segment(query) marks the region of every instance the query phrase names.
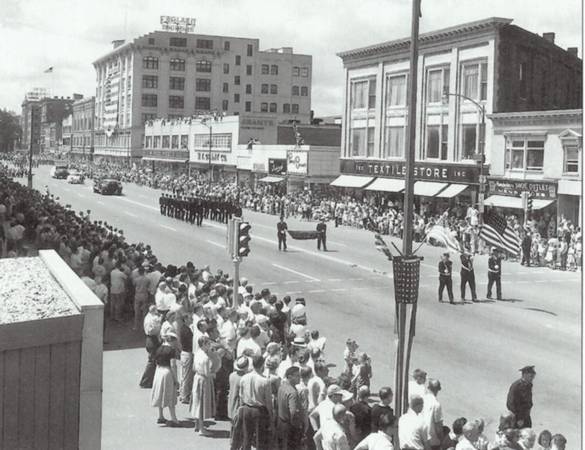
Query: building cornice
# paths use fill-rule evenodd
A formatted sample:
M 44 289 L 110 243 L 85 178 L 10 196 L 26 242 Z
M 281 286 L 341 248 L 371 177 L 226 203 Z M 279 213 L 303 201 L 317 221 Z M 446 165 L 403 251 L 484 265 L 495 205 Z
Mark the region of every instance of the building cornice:
M 455 39 L 460 39 L 463 37 L 487 31 L 494 31 L 503 26 L 511 24 L 513 19 L 493 17 L 488 19 L 462 24 L 452 27 L 421 34 L 419 37 L 419 46 L 427 45 Z M 410 47 L 410 38 L 403 38 L 401 39 L 384 42 L 365 47 L 359 48 L 337 53 L 344 63 L 348 62 L 354 59 L 358 59 L 366 57 L 385 55 L 406 50 Z
M 541 119 L 546 120 L 573 120 L 581 122 L 583 111 L 582 109 L 573 109 L 569 110 L 558 110 L 536 111 L 515 112 L 497 113 L 487 115 L 487 117 L 496 123 L 501 123 L 505 121 L 513 121 L 517 122 L 526 121 L 533 121 Z

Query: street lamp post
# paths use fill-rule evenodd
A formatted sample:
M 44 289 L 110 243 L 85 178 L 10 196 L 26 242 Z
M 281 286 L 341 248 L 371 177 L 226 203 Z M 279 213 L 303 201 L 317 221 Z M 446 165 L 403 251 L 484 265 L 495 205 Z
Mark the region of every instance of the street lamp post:
M 480 137 L 479 145 L 480 155 L 479 193 L 478 199 L 479 209 L 479 223 L 482 224 L 483 220 L 484 204 L 483 204 L 485 192 L 485 179 L 484 175 L 485 153 L 485 117 L 486 115 L 485 106 L 477 101 L 465 95 L 457 93 L 445 93 L 442 95 L 446 98 L 450 96 L 464 99 L 470 102 L 476 106 L 480 112 L 481 116 Z
M 30 112 L 31 110 L 31 116 L 29 124 L 31 130 L 30 135 L 29 156 L 28 179 L 27 178 L 28 184 L 27 182 L 28 187 L 32 189 L 33 185 L 33 175 L 32 171 L 33 159 L 33 150 L 34 134 L 33 130 L 34 122 L 34 109 L 31 105 Z

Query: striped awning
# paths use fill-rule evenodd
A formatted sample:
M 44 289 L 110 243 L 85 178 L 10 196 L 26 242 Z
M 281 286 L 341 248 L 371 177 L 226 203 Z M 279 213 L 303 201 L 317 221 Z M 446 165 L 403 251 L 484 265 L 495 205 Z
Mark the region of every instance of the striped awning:
M 284 179 L 284 177 L 276 176 L 267 176 L 263 178 L 258 180 L 260 182 L 271 183 L 275 183 L 282 182 Z
M 381 178 L 376 178 L 373 183 L 372 183 L 365 188 L 365 190 L 373 191 L 390 192 L 399 192 L 405 189 L 405 182 L 403 179 Z
M 468 186 L 468 185 L 455 184 L 451 184 L 445 189 L 437 194 L 436 196 L 440 198 L 450 198 L 454 197 L 458 195 L 465 190 Z
M 433 197 L 436 195 L 444 188 L 449 184 L 445 183 L 422 181 L 417 181 L 414 185 L 414 195 L 421 196 L 429 197 Z
M 341 175 L 336 179 L 329 184 L 332 186 L 341 187 L 358 188 L 362 188 L 374 180 L 374 178 L 370 177 L 351 175 Z

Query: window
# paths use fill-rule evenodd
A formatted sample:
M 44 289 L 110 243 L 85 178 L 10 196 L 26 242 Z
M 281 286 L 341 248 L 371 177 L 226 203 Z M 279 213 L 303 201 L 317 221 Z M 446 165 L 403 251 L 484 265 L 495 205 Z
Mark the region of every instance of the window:
M 252 94 L 252 85 L 250 84 L 246 84 L 246 91 L 245 89 L 246 94 Z
M 298 114 L 299 112 L 299 105 L 297 104 L 292 104 L 291 108 L 291 112 L 294 114 Z
M 153 38 L 148 38 L 148 45 L 155 45 L 155 39 Z
M 252 55 L 253 57 L 253 44 L 248 44 L 247 47 L 247 56 L 251 57 Z
M 177 71 L 185 71 L 185 60 L 178 58 L 171 58 L 170 61 L 170 70 Z
M 186 47 L 187 45 L 187 38 L 171 37 L 170 40 L 170 44 L 168 44 L 172 47 Z
M 368 101 L 368 107 L 369 109 L 373 109 L 375 108 L 376 98 L 376 79 L 371 79 L 369 80 Z
M 252 65 L 247 65 L 246 68 L 246 75 L 251 76 L 252 74 Z
M 292 72 L 292 76 L 298 77 L 299 75 L 300 77 L 300 68 L 296 66 L 294 68 L 293 66 Z
M 235 65 L 237 66 L 241 65 L 241 57 L 240 55 L 236 55 L 235 58 Z
M 223 111 L 227 111 L 228 109 L 229 104 L 228 100 L 222 100 L 222 109 Z
M 450 72 L 449 68 L 440 68 L 438 69 L 432 69 L 427 71 L 427 103 L 442 103 L 443 99 L 443 95 L 449 93 L 449 80 Z
M 184 150 L 188 148 L 188 135 L 181 135 L 180 138 L 180 148 Z
M 230 41 L 225 41 L 224 44 L 224 51 L 230 51 Z
M 146 136 L 145 139 L 145 148 L 151 148 L 152 144 L 152 136 Z M 76 141 L 77 141 L 77 138 L 73 139 Z
M 386 101 L 388 107 L 402 107 L 406 106 L 406 93 L 407 75 L 403 74 L 405 75 L 389 76 L 387 80 Z
M 196 62 L 196 71 L 199 72 L 206 72 L 208 73 L 212 71 L 212 64 L 210 61 L 202 60 L 201 60 Z
M 291 106 L 292 105 L 284 103 L 286 104 L 283 104 L 283 113 L 290 113 L 291 111 Z
M 184 108 L 184 100 L 183 96 L 169 96 L 169 108 L 177 109 L 181 109 Z
M 162 136 L 162 148 L 170 148 L 170 136 L 166 135 L 164 136 Z
M 563 146 L 564 154 L 563 173 L 570 174 L 579 174 L 579 149 L 577 144 L 564 144 Z
M 308 87 L 304 86 L 302 87 L 301 88 L 301 96 L 308 96 Z
M 158 76 L 152 75 L 143 75 L 142 80 L 142 87 L 145 88 L 158 88 Z
M 272 94 L 274 95 L 278 94 L 278 86 L 274 84 L 271 84 L 270 87 L 270 94 Z
M 270 74 L 273 75 L 278 75 L 278 65 L 271 65 L 270 68 Z
M 234 95 L 234 103 L 239 103 L 240 101 L 240 95 L 241 94 L 237 93 L 235 94 Z
M 299 94 L 299 86 L 292 86 L 291 93 L 294 96 L 298 96 Z
M 506 169 L 515 170 L 542 171 L 543 167 L 544 151 L 544 140 L 535 140 L 512 138 L 506 138 Z
M 154 136 L 153 139 L 153 148 L 160 148 L 161 146 L 161 136 Z
M 196 92 L 210 92 L 211 90 L 211 79 L 196 78 Z
M 171 148 L 174 149 L 178 149 L 179 147 L 179 136 L 177 135 L 173 135 L 171 138 Z
M 234 84 L 236 85 L 240 85 L 240 76 L 235 76 L 234 79 Z
M 142 116 L 142 122 L 145 123 L 150 120 L 152 120 L 156 119 L 156 114 L 148 113 L 143 113 Z
M 352 128 L 350 136 L 350 142 L 351 156 L 360 156 L 362 157 L 373 156 L 374 144 L 374 128 L 370 127 L 371 128 Z
M 247 112 L 251 112 L 251 103 L 250 101 L 246 101 L 245 104 L 245 111 Z
M 351 104 L 353 109 L 365 109 L 367 105 L 368 85 L 368 80 L 358 81 L 352 83 L 351 88 Z
M 158 69 L 158 57 L 157 57 L 148 56 L 143 58 L 143 68 L 146 69 Z
M 185 82 L 185 78 L 183 77 L 170 77 L 169 89 L 174 90 L 184 90 Z
M 301 77 L 309 77 L 309 68 L 307 67 L 303 67 L 301 70 Z
M 476 153 L 477 129 L 477 124 L 463 124 L 462 127 L 462 159 L 472 159 Z
M 261 67 L 261 74 L 264 75 L 268 75 L 270 70 L 269 65 L 265 64 L 264 63 Z
M 270 103 L 270 107 L 269 109 L 271 113 L 276 113 L 277 111 L 277 104 L 275 103 Z
M 400 126 L 387 126 L 386 129 L 384 144 L 384 158 L 404 158 L 404 144 L 405 146 L 404 137 L 404 127 Z
M 229 63 L 224 63 L 223 66 L 223 73 L 225 74 L 229 74 Z
M 219 134 L 213 133 L 211 140 L 211 144 L 212 148 L 221 151 L 230 151 L 232 142 L 232 133 L 225 133 Z M 210 146 L 209 132 L 202 134 L 194 134 L 194 148 L 199 149 L 204 149 L 208 150 Z
M 268 112 L 268 103 L 261 103 L 261 112 Z
M 487 63 L 482 63 L 464 64 L 462 68 L 462 83 L 463 95 L 478 101 L 487 99 Z
M 268 94 L 269 90 L 269 85 L 267 84 L 262 84 L 261 87 L 261 94 Z
M 127 89 L 130 90 L 131 88 L 131 78 L 133 77 L 129 76 L 127 78 Z
M 157 95 L 155 94 L 142 94 L 142 106 L 145 107 L 156 107 L 157 105 Z
M 197 110 L 204 111 L 208 111 L 211 109 L 210 106 L 210 98 L 208 97 L 195 97 L 195 109 Z
M 200 49 L 213 49 L 213 40 L 203 39 L 197 39 L 196 43 L 196 47 Z
M 229 91 L 229 84 L 226 82 L 223 83 L 223 87 L 222 91 L 225 93 L 228 93 Z
M 522 99 L 527 97 L 527 66 L 528 66 L 526 62 L 521 62 L 519 65 L 519 95 Z
M 427 127 L 426 158 L 431 159 L 447 159 L 447 153 L 448 125 L 428 125 Z

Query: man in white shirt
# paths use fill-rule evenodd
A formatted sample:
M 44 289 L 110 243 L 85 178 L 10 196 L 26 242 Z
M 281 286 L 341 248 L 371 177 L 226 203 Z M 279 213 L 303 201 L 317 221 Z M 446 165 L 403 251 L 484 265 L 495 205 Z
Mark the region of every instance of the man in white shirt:
M 443 418 L 441 406 L 436 397 L 441 389 L 441 385 L 438 379 L 429 379 L 427 387 L 428 393 L 424 396 L 423 418 L 426 430 L 427 430 L 427 440 L 429 441 L 431 450 L 438 450 L 443 439 Z
M 414 380 L 409 381 L 408 386 L 408 393 L 410 398 L 416 395 L 422 398 L 426 395 L 426 389 L 425 384 L 426 386 L 427 373 L 420 369 L 415 369 L 412 375 Z
M 346 409 L 342 404 L 338 404 L 333 407 L 332 414 L 332 420 L 325 421 L 314 437 L 314 440 L 317 450 L 350 450 L 347 436 L 342 425 L 344 421 L 346 413 Z
M 247 356 L 251 359 L 255 356 L 261 356 L 261 349 L 252 336 L 249 328 L 245 328 L 240 331 L 240 339 L 237 345 L 236 358 L 238 358 L 241 356 Z
M 535 443 L 536 439 L 536 435 L 534 431 L 530 428 L 524 428 L 520 430 L 520 435 L 518 443 L 523 450 L 529 450 L 534 448 Z M 465 434 L 465 427 L 464 432 Z M 474 442 L 476 441 L 471 441 Z
M 359 443 L 353 450 L 394 450 L 392 442 L 392 436 L 394 432 L 394 428 L 395 418 L 387 415 L 380 416 L 379 425 L 379 430 L 375 433 L 373 432 Z
M 236 354 L 235 353 L 237 342 L 237 323 L 238 315 L 236 310 L 232 309 L 233 310 L 226 310 L 226 317 L 220 328 L 220 333 L 221 343 L 225 348 L 229 349 L 232 355 Z
M 473 443 L 477 441 L 479 434 L 476 423 L 473 421 L 468 421 L 463 427 L 463 435 L 459 441 L 456 446 L 456 450 L 477 450 Z
M 410 397 L 410 407 L 408 411 L 400 417 L 398 425 L 398 433 L 401 450 L 427 450 L 430 448 L 426 441 L 426 432 L 422 414 L 424 403 L 423 397 L 415 395 Z
M 338 385 L 334 384 L 327 387 L 327 398 L 317 405 L 309 415 L 309 419 L 313 430 L 318 430 L 329 420 L 333 419 L 333 407 L 341 403 L 344 391 Z

